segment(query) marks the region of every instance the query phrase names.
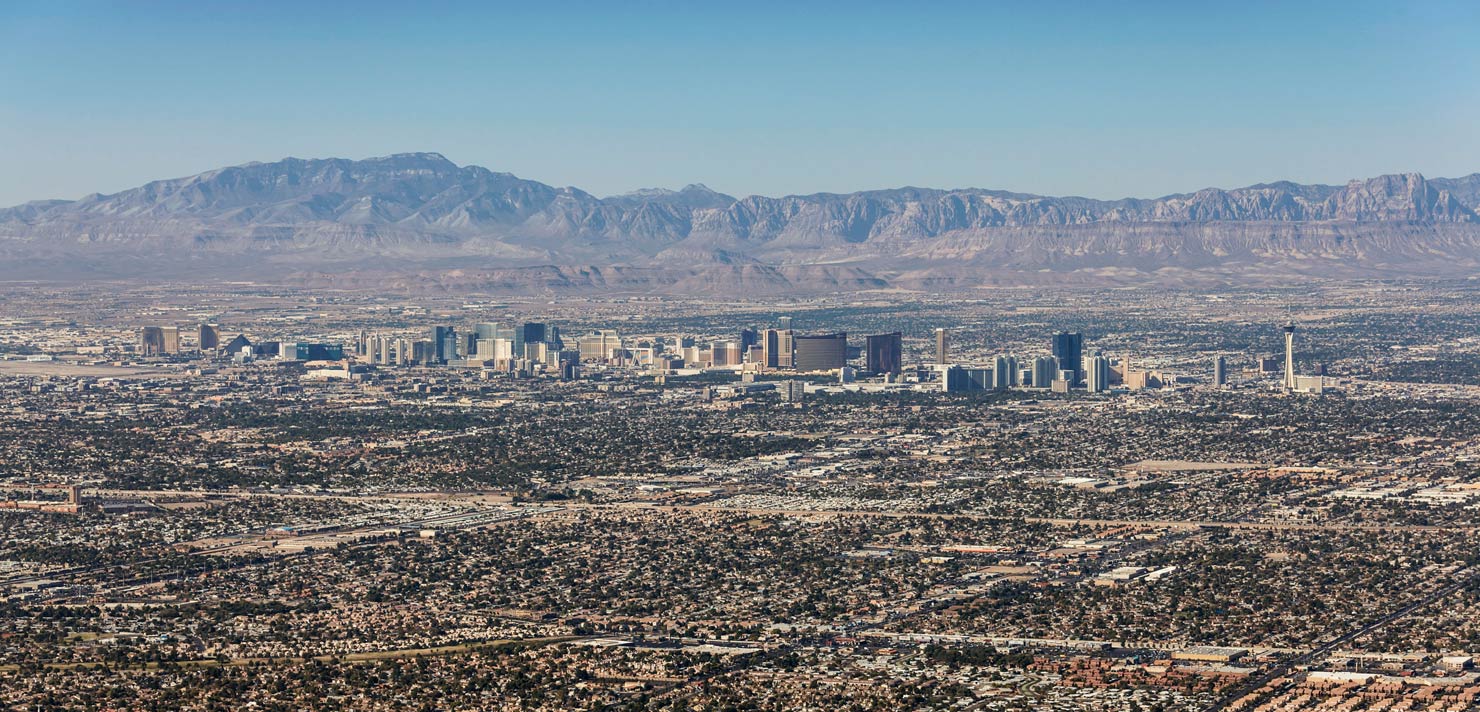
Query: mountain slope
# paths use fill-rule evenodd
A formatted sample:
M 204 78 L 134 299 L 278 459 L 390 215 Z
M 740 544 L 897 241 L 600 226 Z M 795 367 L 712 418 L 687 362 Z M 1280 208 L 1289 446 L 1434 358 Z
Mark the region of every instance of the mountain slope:
M 458 275 L 424 282 L 462 286 L 504 289 L 828 290 L 881 287 L 934 288 L 1041 282 L 1044 274 L 1089 281 L 1273 279 L 1278 277 L 1469 276 L 1480 270 L 1480 176 L 1430 180 L 1416 174 L 1389 175 L 1336 186 L 1271 183 L 1230 190 L 1208 189 L 1154 199 L 1095 200 L 973 189 L 947 190 L 908 188 L 854 193 L 735 198 L 695 184 L 677 191 L 652 189 L 606 198 L 454 163 L 435 153 L 415 153 L 363 160 L 295 159 L 242 165 L 73 201 L 41 201 L 0 211 L 0 278 L 287 277 L 332 284 L 411 273 Z

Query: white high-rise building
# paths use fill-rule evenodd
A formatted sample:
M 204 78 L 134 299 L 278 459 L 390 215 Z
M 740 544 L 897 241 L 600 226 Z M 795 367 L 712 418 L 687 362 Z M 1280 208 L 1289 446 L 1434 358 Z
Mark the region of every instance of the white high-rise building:
M 1104 392 L 1109 390 L 1110 378 L 1110 363 L 1108 358 L 1098 355 L 1091 358 L 1087 365 L 1086 382 L 1089 392 Z
M 994 389 L 1005 389 L 1017 385 L 1018 370 L 1016 357 L 1004 354 L 995 357 L 993 366 L 992 385 Z

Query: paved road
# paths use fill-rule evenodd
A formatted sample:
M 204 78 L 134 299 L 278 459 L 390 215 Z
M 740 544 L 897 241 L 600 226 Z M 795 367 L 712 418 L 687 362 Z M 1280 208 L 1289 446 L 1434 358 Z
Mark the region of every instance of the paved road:
M 862 517 L 952 519 L 988 521 L 1021 521 L 1059 526 L 1082 526 L 1105 527 L 1136 526 L 1172 529 L 1220 528 L 1239 531 L 1332 531 L 1336 532 L 1363 531 L 1388 532 L 1480 532 L 1480 525 L 1402 525 L 1380 524 L 1179 520 L 1028 517 L 1012 517 L 974 513 L 936 513 L 860 510 L 771 508 L 767 507 L 731 507 L 706 504 L 668 504 L 641 502 L 594 504 L 560 502 L 552 504 L 572 509 L 609 510 L 672 510 L 725 512 L 760 515 L 805 516 L 837 515 Z M 189 496 L 268 497 L 294 499 L 334 499 L 369 502 L 409 499 L 436 500 L 438 493 L 390 493 L 371 495 L 270 493 L 233 491 L 179 490 L 157 491 L 108 489 L 98 493 L 114 496 L 143 497 L 168 495 Z M 445 492 L 440 496 L 455 497 L 477 494 L 465 492 Z
M 861 510 L 768 508 L 764 507 L 731 507 L 701 504 L 680 505 L 639 503 L 590 504 L 560 502 L 560 506 L 575 509 L 608 510 L 673 510 L 734 513 L 755 515 L 814 516 L 834 515 L 859 517 L 951 519 L 1012 522 L 1022 521 L 1060 526 L 1083 526 L 1104 527 L 1137 526 L 1178 530 L 1190 530 L 1204 528 L 1219 528 L 1242 531 L 1342 531 L 1473 532 L 1480 531 L 1480 526 L 1455 526 L 1319 523 L 1279 523 L 1236 521 L 1204 521 L 1023 517 L 1011 517 L 971 513 L 931 513 Z

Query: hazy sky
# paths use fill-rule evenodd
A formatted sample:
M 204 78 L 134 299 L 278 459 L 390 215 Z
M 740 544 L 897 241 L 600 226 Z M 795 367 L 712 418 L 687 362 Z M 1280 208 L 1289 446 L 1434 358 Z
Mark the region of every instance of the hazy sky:
M 234 164 L 291 157 L 357 157 L 435 150 L 455 161 L 603 194 L 697 182 L 741 196 L 908 186 L 997 188 L 1106 198 L 1145 196 L 1282 179 L 1327 183 L 1403 170 L 1450 177 L 1480 170 L 1480 2 L 877 3 L 527 2 L 500 8 L 486 3 L 130 2 L 7 1 L 0 5 L 0 206 L 51 197 L 74 198 Z

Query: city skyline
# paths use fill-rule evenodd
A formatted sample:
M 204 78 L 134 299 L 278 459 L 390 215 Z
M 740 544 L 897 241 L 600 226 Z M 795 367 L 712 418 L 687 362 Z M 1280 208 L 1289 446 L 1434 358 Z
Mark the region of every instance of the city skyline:
M 906 370 L 903 332 L 864 335 L 860 345 L 850 345 L 846 332 L 808 334 L 793 329 L 793 316 L 777 314 L 770 324 L 752 324 L 739 329 L 739 337 L 687 331 L 622 337 L 620 329 L 595 326 L 563 336 L 559 325 L 548 321 L 476 321 L 471 327 L 443 324 L 398 330 L 371 323 L 343 341 L 270 340 L 259 336 L 256 344 L 243 331 L 221 348 L 220 323 L 200 323 L 195 347 L 179 338 L 179 325 L 139 326 L 136 356 L 226 360 L 241 366 L 260 359 L 320 363 L 316 377 L 362 380 L 372 377 L 371 367 L 398 367 L 481 369 L 482 375 L 546 376 L 569 382 L 581 377 L 583 366 L 613 367 L 666 384 L 667 375 L 688 376 L 718 374 L 740 375 L 744 385 L 757 383 L 756 376 L 815 376 L 823 374 L 855 392 L 881 392 L 903 388 L 949 392 L 1027 388 L 1067 393 L 1083 388 L 1088 393 L 1123 392 L 1197 383 L 1216 387 L 1257 385 L 1278 368 L 1280 391 L 1322 394 L 1328 385 L 1325 363 L 1317 364 L 1315 376 L 1298 375 L 1292 319 L 1277 325 L 1284 338 L 1282 361 L 1274 351 L 1242 354 L 1248 361 L 1237 383 L 1227 379 L 1228 354 L 1216 354 L 1210 373 L 1170 374 L 1154 369 L 1134 369 L 1129 355 L 1139 349 L 1133 345 L 1116 354 L 1086 347 L 1082 332 L 1055 332 L 1044 335 L 1038 348 L 994 353 L 991 343 L 958 347 L 967 357 L 950 359 L 946 335 L 962 327 L 930 327 L 931 338 L 911 335 L 913 361 Z M 774 383 L 784 402 L 792 401 L 788 388 L 801 382 Z M 128 345 L 98 352 L 128 356 Z M 752 394 L 770 388 L 759 384 L 741 391 Z

